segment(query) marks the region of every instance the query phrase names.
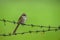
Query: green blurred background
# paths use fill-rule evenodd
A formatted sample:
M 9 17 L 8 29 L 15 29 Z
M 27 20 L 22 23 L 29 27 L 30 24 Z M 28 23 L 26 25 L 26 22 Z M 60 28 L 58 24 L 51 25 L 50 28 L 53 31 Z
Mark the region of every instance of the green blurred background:
M 26 24 L 30 24 L 43 25 L 47 26 L 51 25 L 53 27 L 58 27 L 60 24 L 60 0 L 0 0 L 0 19 L 5 19 L 13 21 L 13 20 L 16 21 L 17 21 L 19 17 L 20 17 L 23 12 L 25 12 L 27 16 L 27 19 Z M 60 31 L 54 32 L 56 31 L 50 31 L 48 32 L 47 32 L 44 34 L 40 32 L 38 33 L 30 33 L 32 34 L 28 33 L 22 35 L 20 34 L 16 35 L 8 36 L 3 37 L 5 36 L 0 36 L 0 40 L 60 40 Z M 0 21 L 0 34 L 5 34 L 12 33 L 16 26 L 17 25 L 12 23 L 6 22 L 6 27 L 3 22 Z M 18 27 L 17 33 L 22 32 L 28 32 L 30 30 L 34 30 L 32 31 L 36 30 L 40 30 L 45 29 L 45 30 L 47 29 L 43 28 L 42 29 L 38 27 L 33 27 L 33 28 L 29 26 L 24 26 L 20 25 L 19 29 Z

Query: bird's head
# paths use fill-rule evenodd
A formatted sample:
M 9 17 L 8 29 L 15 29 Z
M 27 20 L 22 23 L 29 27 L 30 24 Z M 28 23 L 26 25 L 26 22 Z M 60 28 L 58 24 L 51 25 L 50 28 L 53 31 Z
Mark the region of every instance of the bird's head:
M 26 16 L 25 12 L 24 14 L 23 12 L 22 16 Z

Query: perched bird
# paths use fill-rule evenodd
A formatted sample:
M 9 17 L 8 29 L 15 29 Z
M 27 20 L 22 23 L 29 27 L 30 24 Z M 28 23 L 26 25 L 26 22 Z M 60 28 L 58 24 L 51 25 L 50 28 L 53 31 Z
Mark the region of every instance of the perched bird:
M 14 29 L 13 33 L 14 35 L 16 31 L 20 24 L 24 24 L 26 20 L 26 18 L 27 18 L 25 13 L 24 13 L 19 17 L 16 28 Z

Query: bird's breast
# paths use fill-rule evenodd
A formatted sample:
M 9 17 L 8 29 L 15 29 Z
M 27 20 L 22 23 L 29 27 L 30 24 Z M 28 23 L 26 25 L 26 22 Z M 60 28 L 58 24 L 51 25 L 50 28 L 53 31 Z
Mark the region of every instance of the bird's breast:
M 24 24 L 26 20 L 26 16 L 22 16 L 21 21 L 20 19 L 20 23 Z
M 22 16 L 22 18 L 25 22 L 26 20 L 26 16 Z

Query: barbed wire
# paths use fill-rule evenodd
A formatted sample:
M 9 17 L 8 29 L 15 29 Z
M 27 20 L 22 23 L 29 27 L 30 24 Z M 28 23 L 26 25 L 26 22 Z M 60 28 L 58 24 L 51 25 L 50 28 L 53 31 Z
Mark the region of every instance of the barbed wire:
M 49 28 L 47 27 L 52 28 L 58 28 L 56 27 L 51 27 L 50 25 L 48 26 L 37 25 L 33 24 L 20 24 L 22 25 L 34 27 L 39 27 L 43 28 L 41 27 Z M 14 21 L 10 21 L 5 19 L 0 19 L 1 22 L 4 22 L 4 25 L 7 25 L 5 23 L 7 22 L 15 24 L 19 24 L 18 23 Z
M 41 30 L 32 31 L 24 32 L 12 34 L 11 33 L 7 34 L 0 34 L 0 36 L 10 36 L 14 35 L 23 34 L 21 35 L 28 33 L 36 33 L 43 32 L 44 33 L 50 31 L 55 31 L 55 32 L 59 30 L 60 30 L 60 28 L 56 29 L 49 29 L 51 30 L 47 29 L 49 30 L 43 30 L 45 29 Z
M 34 33 L 43 32 L 53 31 L 57 32 L 56 31 L 60 30 L 60 26 L 56 27 L 54 27 L 48 26 L 49 27 L 45 26 L 37 25 L 31 24 L 22 24 L 22 25 L 34 27 L 42 27 L 40 28 L 44 27 L 49 29 L 47 30 L 42 29 L 44 30 L 38 30 L 25 32 L 17 33 L 11 34 L 13 33 L 4 34 L 0 34 L 0 36 L 8 36 L 20 34 L 30 33 Z M 18 23 L 14 21 L 10 21 L 5 19 L 0 19 L 0 21 L 4 22 L 4 25 L 7 25 L 5 23 L 7 22 L 15 24 L 19 24 Z M 50 28 L 55 28 L 53 29 Z

